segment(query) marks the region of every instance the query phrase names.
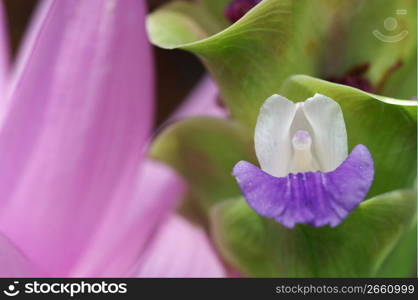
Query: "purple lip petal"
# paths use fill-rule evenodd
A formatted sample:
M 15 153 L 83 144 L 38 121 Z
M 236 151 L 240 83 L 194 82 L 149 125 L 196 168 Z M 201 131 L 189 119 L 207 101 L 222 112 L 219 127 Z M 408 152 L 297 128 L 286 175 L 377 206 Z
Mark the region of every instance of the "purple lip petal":
M 238 162 L 233 169 L 233 173 L 249 206 L 262 216 L 275 219 L 276 221 L 289 228 L 293 228 L 295 224 L 302 223 L 318 227 L 326 225 L 333 227 L 337 226 L 366 196 L 374 177 L 374 164 L 370 153 L 364 145 L 358 144 L 347 158 L 336 170 L 329 172 L 310 172 L 291 174 L 285 177 L 274 177 L 248 162 L 244 161 Z

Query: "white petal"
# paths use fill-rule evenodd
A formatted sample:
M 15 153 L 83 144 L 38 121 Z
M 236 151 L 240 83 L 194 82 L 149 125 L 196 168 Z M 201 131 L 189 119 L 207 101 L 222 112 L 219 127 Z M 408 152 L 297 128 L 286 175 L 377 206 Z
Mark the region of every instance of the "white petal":
M 260 110 L 255 130 L 255 146 L 256 154 L 262 170 L 274 176 L 286 176 L 288 173 L 288 167 L 291 157 L 291 145 L 290 128 L 296 112 L 296 105 L 284 97 L 277 95 L 273 95 L 266 100 Z
M 325 172 L 334 170 L 341 164 L 348 155 L 347 142 L 347 135 L 342 112 L 338 103 L 327 97 L 319 94 L 315 94 L 314 97 L 307 99 L 304 103 L 303 108 L 306 118 L 309 122 L 312 129 L 314 153 L 316 154 L 321 171 Z
M 295 104 L 296 106 L 296 110 L 294 118 L 290 128 L 290 136 L 292 140 L 298 131 L 302 131 L 307 132 L 309 136 L 313 139 L 314 137 L 314 132 L 310 124 L 305 115 L 303 108 L 305 102 L 300 102 Z M 309 150 L 309 154 L 311 162 L 309 164 L 310 166 L 306 168 L 301 168 L 299 159 L 297 154 L 292 147 L 291 161 L 288 168 L 287 173 L 294 173 L 320 170 L 320 168 L 315 150 L 312 144 Z

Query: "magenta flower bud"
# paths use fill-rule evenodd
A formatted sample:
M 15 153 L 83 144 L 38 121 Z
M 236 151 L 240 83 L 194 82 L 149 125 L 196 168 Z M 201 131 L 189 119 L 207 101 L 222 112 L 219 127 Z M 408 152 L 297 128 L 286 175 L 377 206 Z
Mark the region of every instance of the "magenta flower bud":
M 226 7 L 225 12 L 225 16 L 231 23 L 235 23 L 237 21 L 243 16 L 251 9 L 258 4 L 262 0 L 234 0 L 230 2 L 230 4 Z

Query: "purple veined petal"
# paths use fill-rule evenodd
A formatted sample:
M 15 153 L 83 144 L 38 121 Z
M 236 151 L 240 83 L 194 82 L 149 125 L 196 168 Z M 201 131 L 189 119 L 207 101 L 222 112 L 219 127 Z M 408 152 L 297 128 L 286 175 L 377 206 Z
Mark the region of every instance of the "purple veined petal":
M 328 225 L 335 227 L 364 199 L 372 183 L 374 174 L 374 167 L 371 155 L 367 148 L 362 145 L 357 145 L 348 157 L 336 170 L 329 172 L 311 172 L 291 174 L 285 177 L 274 177 L 245 161 L 239 162 L 234 168 L 233 173 L 248 204 L 259 214 L 265 217 L 272 218 L 288 228 L 293 228 L 295 224 L 300 223 L 309 224 L 317 227 Z
M 160 229 L 156 237 L 152 242 L 140 262 L 137 277 L 225 277 L 225 271 L 212 246 L 204 230 L 194 225 L 177 215 L 172 215 Z
M 216 85 L 210 77 L 207 74 L 197 85 L 187 97 L 183 104 L 178 108 L 171 118 L 171 120 L 176 120 L 192 116 L 210 116 L 224 118 L 228 115 L 225 109 L 219 106 L 217 102 L 217 98 L 219 97 L 219 93 L 218 89 Z
M 0 233 L 0 277 L 31 277 L 44 275 L 31 263 L 23 253 L 12 244 L 12 242 Z
M 53 276 L 66 276 L 91 244 L 108 209 L 118 204 L 122 206 L 136 195 L 133 188 L 126 185 L 136 181 L 152 122 L 153 106 L 153 82 L 151 49 L 144 28 L 145 1 L 129 0 L 92 0 L 86 1 L 57 0 L 43 2 L 34 26 L 38 31 L 33 30 L 23 50 L 21 66 L 14 80 L 10 107 L 0 129 L 0 195 L 1 203 L 0 228 L 19 248 L 28 253 L 29 258 Z
M 0 2 L 0 111 L 2 108 L 4 100 L 5 102 L 6 88 L 9 71 L 9 45 L 7 36 L 6 23 L 5 13 L 4 11 L 3 2 Z
M 124 187 L 117 191 L 117 198 L 126 200 L 118 202 L 113 202 L 109 208 L 105 217 L 89 246 L 85 254 L 72 272 L 70 276 L 83 277 L 87 276 L 102 277 L 123 277 L 133 275 L 134 269 L 140 256 L 145 250 L 157 229 L 173 211 L 176 205 L 183 195 L 185 189 L 185 185 L 178 175 L 168 167 L 160 163 L 148 160 L 142 164 L 139 181 L 135 183 L 127 181 L 127 185 L 134 186 L 136 190 L 135 196 L 125 193 L 130 189 Z

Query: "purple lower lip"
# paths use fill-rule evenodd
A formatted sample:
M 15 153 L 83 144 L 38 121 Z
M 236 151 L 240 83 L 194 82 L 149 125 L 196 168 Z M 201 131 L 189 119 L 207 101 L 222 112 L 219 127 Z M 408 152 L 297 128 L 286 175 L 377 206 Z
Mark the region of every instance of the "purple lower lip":
M 310 172 L 291 174 L 285 177 L 275 177 L 244 161 L 238 162 L 232 171 L 247 202 L 257 213 L 265 217 L 272 218 L 288 228 L 292 228 L 299 223 L 307 224 L 317 227 L 328 225 L 334 227 L 341 223 L 354 208 L 365 198 L 372 183 L 374 175 L 374 164 L 370 153 L 364 145 L 357 145 L 348 157 L 336 170 L 329 172 Z

